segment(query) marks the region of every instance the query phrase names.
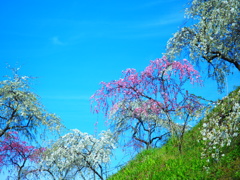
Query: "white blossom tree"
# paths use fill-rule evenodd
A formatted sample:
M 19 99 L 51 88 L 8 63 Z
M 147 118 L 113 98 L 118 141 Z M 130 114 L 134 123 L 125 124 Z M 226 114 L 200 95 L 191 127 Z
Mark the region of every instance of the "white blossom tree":
M 223 151 L 223 147 L 230 146 L 235 137 L 239 136 L 240 132 L 240 90 L 239 86 L 235 91 L 231 92 L 228 96 L 223 98 L 223 99 L 218 101 L 216 107 L 213 108 L 212 111 L 208 112 L 203 120 L 202 128 L 201 132 L 203 143 L 203 150 L 202 155 L 201 153 L 202 158 L 206 158 L 207 162 L 213 161 L 217 161 L 224 155 Z
M 111 154 L 112 156 L 112 151 L 115 147 L 115 141 L 112 134 L 109 130 L 107 131 L 103 131 L 100 135 L 98 139 L 93 136 L 82 132 L 76 129 L 71 132 L 63 136 L 54 143 L 52 145 L 49 149 L 47 149 L 40 163 L 40 167 L 39 171 L 41 176 L 45 176 L 49 179 L 58 180 L 74 179 L 80 177 L 84 179 L 104 179 L 104 175 L 106 174 L 106 167 L 110 159 Z
M 19 76 L 17 72 L 14 69 L 14 77 L 9 77 L 5 80 L 0 81 L 0 137 L 4 136 L 7 132 L 12 131 L 17 131 L 20 135 L 25 137 L 31 140 L 36 140 L 36 134 L 42 132 L 46 129 L 53 131 L 59 131 L 62 126 L 58 117 L 54 114 L 48 113 L 38 99 L 38 96 L 31 91 L 29 84 L 29 77 L 25 76 Z
M 193 20 L 192 25 L 181 28 L 168 42 L 166 55 L 172 59 L 179 55 L 189 55 L 191 60 L 198 65 L 202 62 L 207 62 L 208 66 L 208 76 L 216 80 L 220 91 L 225 84 L 225 76 L 231 73 L 236 68 L 240 73 L 240 4 L 240 0 L 192 0 L 190 7 L 186 9 L 186 17 Z

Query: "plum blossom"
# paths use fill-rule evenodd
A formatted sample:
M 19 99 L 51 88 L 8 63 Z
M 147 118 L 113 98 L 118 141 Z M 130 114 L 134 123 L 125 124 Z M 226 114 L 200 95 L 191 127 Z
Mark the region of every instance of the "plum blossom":
M 110 126 L 116 136 L 120 136 L 126 131 L 131 131 L 132 138 L 141 143 L 146 147 L 154 146 L 156 145 L 155 140 L 159 141 L 166 138 L 161 135 L 178 134 L 180 129 L 185 128 L 181 132 L 186 131 L 187 122 L 200 117 L 199 115 L 201 110 L 205 107 L 202 99 L 192 94 L 185 90 L 184 85 L 187 83 L 202 85 L 202 81 L 199 74 L 187 60 L 177 61 L 171 62 L 165 56 L 149 62 L 151 63 L 142 71 L 138 72 L 134 69 L 129 69 L 122 71 L 122 75 L 119 79 L 108 82 L 101 82 L 101 88 L 91 97 L 92 111 L 98 113 L 103 112 L 107 118 L 111 119 Z M 175 122 L 180 117 L 182 121 L 185 121 L 183 126 Z M 189 113 L 189 117 L 185 115 Z M 162 133 L 166 131 L 170 133 Z
M 115 149 L 115 140 L 112 134 L 109 130 L 103 131 L 99 134 L 99 139 L 87 133 L 83 133 L 77 129 L 73 129 L 72 132 L 66 134 L 59 139 L 54 143 L 46 151 L 40 164 L 43 175 L 49 178 L 52 176 L 56 179 L 64 179 L 68 178 L 72 179 L 83 176 L 88 177 L 91 172 L 101 179 L 103 179 L 103 173 L 104 175 L 103 169 L 110 161 L 110 157 L 112 154 L 112 150 Z

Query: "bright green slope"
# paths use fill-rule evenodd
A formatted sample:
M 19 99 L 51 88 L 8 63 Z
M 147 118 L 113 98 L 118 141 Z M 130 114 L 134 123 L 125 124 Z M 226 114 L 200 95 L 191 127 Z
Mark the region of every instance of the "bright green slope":
M 190 131 L 185 134 L 182 154 L 179 153 L 178 148 L 172 139 L 165 145 L 161 148 L 145 150 L 139 154 L 124 167 L 108 179 L 111 180 L 138 180 L 142 179 L 157 180 L 168 180 L 187 179 L 191 180 L 198 179 L 240 179 L 240 135 L 234 138 L 230 146 L 222 148 L 221 151 L 226 155 L 217 162 L 211 162 L 209 165 L 209 170 L 202 168 L 205 164 L 206 160 L 201 159 L 201 154 L 203 146 L 202 139 L 200 132 L 203 121 L 207 121 L 211 120 L 211 114 L 214 112 L 221 116 L 221 121 L 226 120 L 228 113 L 223 114 L 221 109 L 224 108 L 226 113 L 232 110 L 232 105 L 236 102 L 240 104 L 240 87 L 230 93 L 228 97 L 223 100 L 219 101 L 219 105 L 216 106 L 208 116 L 204 118 L 201 122 Z M 239 127 L 239 115 L 237 119 Z

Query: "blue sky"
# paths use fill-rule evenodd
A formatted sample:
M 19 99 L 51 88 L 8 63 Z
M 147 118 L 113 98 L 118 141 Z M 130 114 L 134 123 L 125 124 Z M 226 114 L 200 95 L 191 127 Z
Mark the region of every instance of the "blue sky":
M 34 86 L 34 90 L 41 98 L 42 102 L 50 112 L 54 112 L 60 116 L 68 128 L 78 128 L 83 131 L 93 132 L 91 129 L 97 118 L 89 112 L 89 98 L 99 87 L 100 81 L 109 81 L 119 78 L 121 71 L 127 68 L 134 68 L 141 70 L 148 65 L 150 61 L 162 56 L 167 41 L 183 22 L 184 5 L 186 1 L 171 0 L 169 1 L 151 1 L 147 0 L 129 1 L 115 1 L 111 0 L 99 1 L 94 0 L 90 1 L 73 0 L 65 1 L 54 1 L 56 0 L 43 1 L 33 0 L 35 1 L 26 0 L 20 1 L 2 1 L 0 7 L 0 20 L 1 24 L 0 35 L 0 61 L 1 69 L 5 68 L 7 63 L 13 66 L 21 66 L 20 74 L 38 77 Z M 6 69 L 0 74 L 7 74 Z
M 90 103 L 89 98 L 99 87 L 100 81 L 107 81 L 118 79 L 121 74 L 121 71 L 127 68 L 134 68 L 141 71 L 148 65 L 150 60 L 162 57 L 162 53 L 164 53 L 167 40 L 173 35 L 184 22 L 184 10 L 187 0 L 135 0 L 131 1 L 127 0 L 116 1 L 112 0 L 101 0 L 103 1 L 91 0 L 86 1 L 80 0 L 67 0 L 69 1 L 45 0 L 12 0 L 10 1 L 0 1 L 0 21 L 1 25 L 0 32 L 0 75 L 10 74 L 6 68 L 6 63 L 14 67 L 22 66 L 19 74 L 38 77 L 34 82 L 33 91 L 41 97 L 41 101 L 49 112 L 53 112 L 60 116 L 65 126 L 70 129 L 76 128 L 84 132 L 94 134 L 94 123 L 99 120 L 99 131 L 104 128 L 103 117 L 94 115 L 90 111 Z M 225 95 L 218 95 L 214 82 L 208 81 L 203 89 L 199 91 L 202 95 L 210 96 L 212 100 Z M 234 77 L 229 79 L 229 92 L 236 81 Z

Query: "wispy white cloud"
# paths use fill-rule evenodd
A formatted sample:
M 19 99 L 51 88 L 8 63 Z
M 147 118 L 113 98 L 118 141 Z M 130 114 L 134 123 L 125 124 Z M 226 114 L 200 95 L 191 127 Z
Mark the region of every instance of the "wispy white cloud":
M 183 17 L 179 16 L 178 15 L 180 14 L 175 14 L 177 15 L 174 15 L 170 17 L 164 18 L 166 17 L 161 17 L 161 18 L 149 21 L 141 22 L 136 24 L 135 23 L 136 27 L 143 28 L 153 28 L 159 26 L 166 26 L 171 25 L 176 23 L 179 24 L 184 21 Z
M 162 5 L 168 3 L 168 4 L 173 3 L 177 1 L 180 1 L 178 0 L 157 0 L 155 1 L 150 1 L 148 2 L 135 7 L 131 7 L 131 8 L 136 9 L 140 9 L 153 8 L 151 7 Z
M 58 100 L 90 100 L 90 96 L 56 96 L 52 95 L 54 96 L 43 96 L 41 97 L 45 99 Z
M 54 24 L 55 22 L 56 26 L 61 26 L 60 21 L 65 27 L 66 31 L 64 39 L 68 42 L 63 41 L 60 36 L 55 36 L 51 38 L 52 44 L 57 45 L 72 45 L 80 42 L 84 42 L 86 39 L 101 38 L 136 38 L 155 37 L 164 36 L 164 33 L 159 31 L 159 27 L 160 28 L 165 31 L 165 29 L 169 29 L 169 26 L 175 26 L 180 25 L 183 21 L 183 16 L 180 12 L 175 12 L 171 14 L 162 14 L 152 19 L 146 19 L 143 21 L 138 20 L 140 19 L 134 20 L 126 20 L 126 19 L 119 21 L 114 21 L 110 19 L 100 20 L 75 20 L 71 19 L 53 20 L 48 23 Z M 149 6 L 158 3 L 163 3 L 163 1 L 156 1 L 149 3 Z
M 55 45 L 64 45 L 66 44 L 62 42 L 59 38 L 60 37 L 55 36 L 51 38 L 51 42 Z

